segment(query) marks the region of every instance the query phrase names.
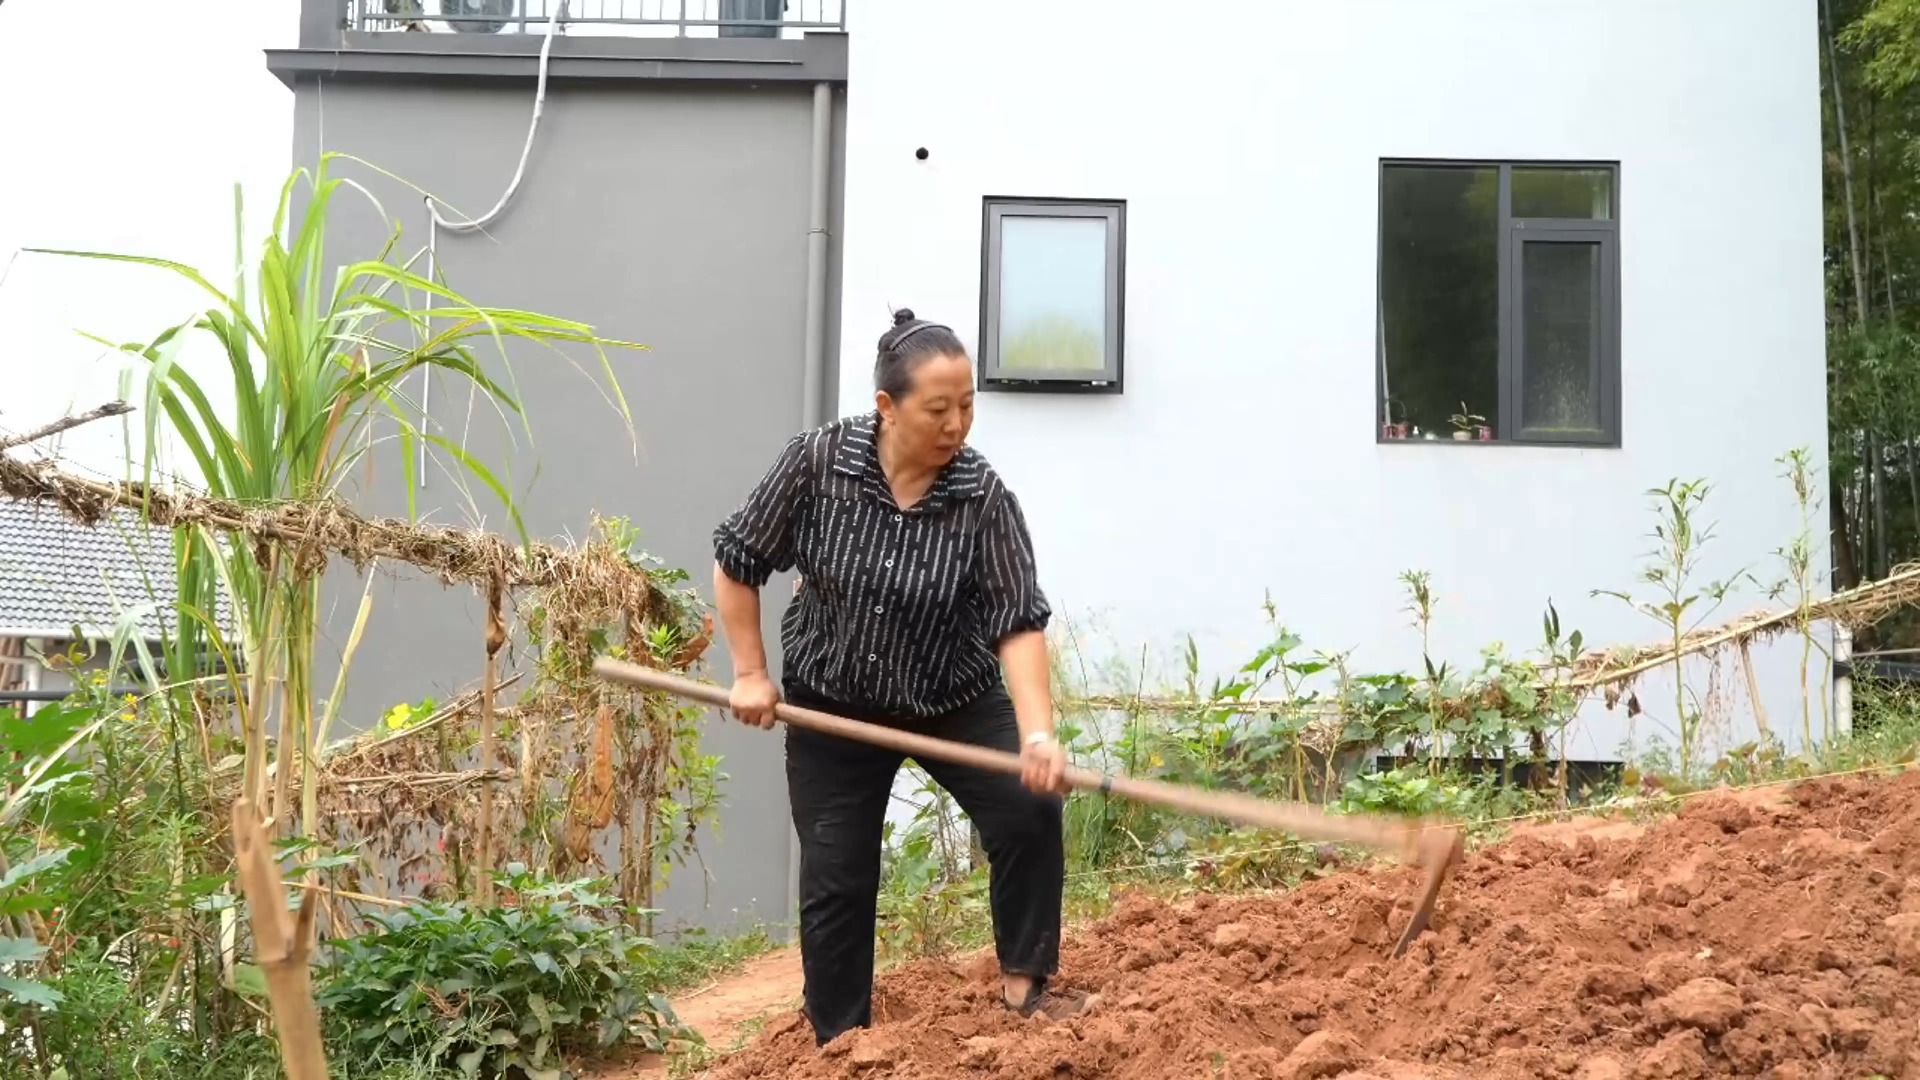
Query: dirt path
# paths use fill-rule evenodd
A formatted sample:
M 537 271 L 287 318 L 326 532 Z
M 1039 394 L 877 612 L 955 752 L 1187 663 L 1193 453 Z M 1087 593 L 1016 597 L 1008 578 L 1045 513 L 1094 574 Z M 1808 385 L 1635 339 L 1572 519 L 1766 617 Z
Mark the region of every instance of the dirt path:
M 749 960 L 742 969 L 700 989 L 689 992 L 672 1002 L 681 1021 L 701 1034 L 710 1049 L 722 1052 L 734 1048 L 741 1038 L 751 1034 L 759 1021 L 797 1008 L 803 984 L 798 949 L 787 947 Z M 583 1074 L 583 1080 L 632 1080 L 668 1076 L 669 1062 L 662 1055 L 648 1055 Z

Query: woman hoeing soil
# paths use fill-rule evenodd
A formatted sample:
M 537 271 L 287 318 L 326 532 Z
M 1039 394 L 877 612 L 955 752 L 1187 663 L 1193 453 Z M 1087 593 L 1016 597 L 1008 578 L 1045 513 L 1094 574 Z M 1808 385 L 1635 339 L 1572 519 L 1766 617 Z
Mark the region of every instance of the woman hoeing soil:
M 1054 736 L 1045 632 L 1051 609 L 1037 582 L 1031 542 L 1018 501 L 982 456 L 967 445 L 975 393 L 971 360 L 954 332 L 902 309 L 879 342 L 874 376 L 876 410 L 793 436 L 741 506 L 715 531 L 714 592 L 735 671 L 729 709 L 740 721 L 770 729 L 780 695 L 767 672 L 758 594 L 774 571 L 799 570 L 799 586 L 781 622 L 784 696 L 792 704 L 1022 755 L 1021 779 L 930 760 L 921 764 L 958 802 L 979 831 L 990 865 L 990 904 L 1005 1003 L 1024 1014 L 1062 1018 L 1085 1011 L 1091 999 L 1048 987 L 1058 959 L 1064 879 L 1061 795 L 1065 755 Z M 785 751 L 791 814 L 800 843 L 799 914 L 806 1014 L 819 1044 L 869 1023 L 883 823 L 901 754 L 820 733 L 788 728 Z

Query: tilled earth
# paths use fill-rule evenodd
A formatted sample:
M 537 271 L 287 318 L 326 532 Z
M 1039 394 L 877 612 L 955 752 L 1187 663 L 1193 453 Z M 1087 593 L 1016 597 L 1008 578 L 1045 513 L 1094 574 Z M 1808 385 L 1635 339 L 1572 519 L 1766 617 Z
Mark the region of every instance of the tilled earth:
M 816 1050 L 803 1019 L 777 1016 L 757 1041 L 719 1065 L 715 1078 L 1101 1080 L 1292 1080 L 1296 1078 L 1749 1077 L 1920 1078 L 1920 770 L 1892 779 L 1832 779 L 1758 793 L 1705 795 L 1653 828 L 1589 821 L 1536 828 L 1469 856 L 1445 887 L 1433 928 L 1400 961 L 1385 960 L 1415 878 L 1410 869 L 1343 872 L 1282 894 L 1170 904 L 1134 897 L 1066 943 L 1059 982 L 1102 995 L 1094 1014 L 1065 1024 L 1020 1020 L 1000 1008 L 991 963 L 918 963 L 884 975 L 876 987 L 876 1025 Z

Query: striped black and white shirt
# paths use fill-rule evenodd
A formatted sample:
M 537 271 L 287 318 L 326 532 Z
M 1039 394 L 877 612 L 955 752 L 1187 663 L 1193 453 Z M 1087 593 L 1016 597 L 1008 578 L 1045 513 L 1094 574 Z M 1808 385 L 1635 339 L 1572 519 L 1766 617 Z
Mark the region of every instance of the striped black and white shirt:
M 798 569 L 802 584 L 781 621 L 785 679 L 829 699 L 909 718 L 926 718 L 956 709 L 991 689 L 1001 677 L 995 646 L 1012 633 L 1045 628 L 1052 613 L 1037 580 L 1031 540 L 1016 497 L 978 451 L 965 446 L 938 474 L 926 495 L 910 509 L 898 507 L 877 457 L 877 412 L 843 419 L 792 437 L 744 503 L 714 531 L 716 561 L 729 578 L 758 589 L 778 570 Z

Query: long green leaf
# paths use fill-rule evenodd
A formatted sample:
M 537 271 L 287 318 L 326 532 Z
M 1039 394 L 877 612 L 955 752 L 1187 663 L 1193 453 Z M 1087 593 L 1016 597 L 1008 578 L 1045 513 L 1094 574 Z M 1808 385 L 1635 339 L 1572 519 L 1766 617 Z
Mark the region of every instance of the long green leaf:
M 516 502 L 505 487 L 490 470 L 461 447 L 442 437 L 431 433 L 420 433 L 430 444 L 441 448 L 490 489 L 502 504 L 514 526 L 516 537 L 524 543 L 527 539 L 527 533 Z

